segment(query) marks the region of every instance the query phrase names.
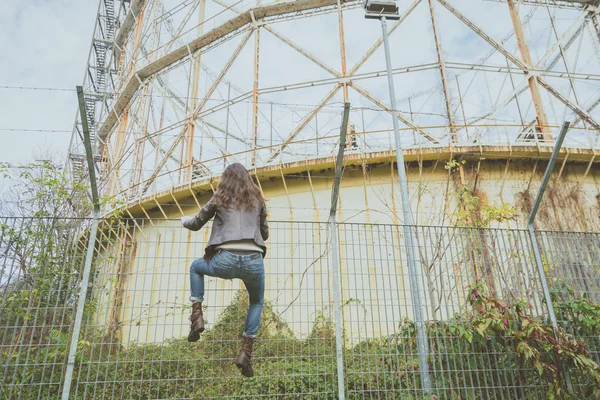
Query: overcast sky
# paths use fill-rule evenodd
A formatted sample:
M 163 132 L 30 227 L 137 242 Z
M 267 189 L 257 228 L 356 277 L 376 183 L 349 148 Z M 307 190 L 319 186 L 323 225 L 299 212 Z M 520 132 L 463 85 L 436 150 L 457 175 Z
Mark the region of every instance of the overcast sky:
M 21 164 L 32 160 L 36 155 L 52 154 L 61 161 L 65 158 L 71 132 L 43 132 L 7 131 L 7 129 L 58 130 L 71 131 L 76 111 L 76 95 L 74 91 L 47 91 L 7 89 L 3 86 L 13 86 L 74 89 L 76 85 L 81 84 L 86 64 L 98 4 L 97 0 L 1 0 L 0 17 L 0 143 L 0 161 Z

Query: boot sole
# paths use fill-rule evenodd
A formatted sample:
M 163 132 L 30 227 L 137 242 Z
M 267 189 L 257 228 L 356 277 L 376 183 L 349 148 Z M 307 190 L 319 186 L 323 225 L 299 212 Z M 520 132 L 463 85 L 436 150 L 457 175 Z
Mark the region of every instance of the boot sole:
M 250 373 L 245 367 L 242 363 L 238 363 L 236 360 L 235 365 L 241 370 L 241 374 L 246 377 L 253 377 L 253 373 Z
M 195 342 L 199 340 L 200 336 L 201 333 L 204 332 L 205 328 L 201 328 L 196 331 L 192 332 L 188 335 L 188 342 Z

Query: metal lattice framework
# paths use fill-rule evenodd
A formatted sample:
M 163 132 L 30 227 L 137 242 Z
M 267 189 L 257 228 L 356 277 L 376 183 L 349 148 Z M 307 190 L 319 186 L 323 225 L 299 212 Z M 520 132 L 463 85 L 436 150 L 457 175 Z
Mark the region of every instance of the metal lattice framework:
M 375 22 L 366 20 L 359 1 L 307 0 L 269 3 L 215 0 L 101 0 L 84 86 L 102 192 L 128 202 L 218 175 L 229 162 L 239 161 L 254 169 L 294 161 L 316 159 L 333 155 L 344 101 L 351 103 L 349 154 L 357 152 L 366 154 L 392 150 L 391 125 L 380 33 Z M 403 148 L 437 149 L 441 147 L 549 145 L 564 119 L 573 122 L 565 147 L 595 150 L 598 146 L 600 90 L 600 27 L 595 1 L 567 1 L 403 0 L 399 2 L 402 17 L 390 27 L 393 70 L 397 94 L 397 117 L 403 126 Z M 83 174 L 83 151 L 77 122 L 70 157 L 74 174 Z

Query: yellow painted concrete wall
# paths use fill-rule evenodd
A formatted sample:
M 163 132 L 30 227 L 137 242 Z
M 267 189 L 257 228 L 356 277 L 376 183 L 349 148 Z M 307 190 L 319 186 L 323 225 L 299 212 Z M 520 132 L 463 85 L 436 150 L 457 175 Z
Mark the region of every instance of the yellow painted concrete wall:
M 394 224 L 403 222 L 396 175 L 390 163 L 366 167 L 348 166 L 342 181 L 338 221 L 357 224 L 344 226 L 340 234 L 344 315 L 349 335 L 355 339 L 382 335 L 393 331 L 403 319 L 413 319 L 411 292 L 407 272 L 402 230 L 395 227 L 363 224 Z M 308 335 L 317 310 L 331 315 L 333 298 L 326 226 L 329 211 L 333 170 L 320 170 L 301 175 L 285 174 L 261 179 L 272 222 L 272 229 L 266 261 L 267 281 L 266 298 L 297 335 Z M 99 269 L 98 282 L 111 283 L 117 273 L 121 295 L 120 305 L 115 289 L 95 293 L 99 303 L 98 324 L 105 325 L 113 307 L 117 307 L 121 338 L 125 342 L 158 342 L 187 335 L 189 289 L 188 268 L 192 260 L 201 256 L 209 233 L 207 228 L 195 233 L 184 230 L 178 220 L 162 220 L 131 229 L 135 250 L 121 260 L 107 257 Z M 467 161 L 462 171 L 449 172 L 442 162 L 411 163 L 408 170 L 411 204 L 417 223 L 427 225 L 450 225 L 458 208 L 457 195 L 465 185 L 480 197 L 485 204 L 511 204 L 519 210 L 518 220 L 496 226 L 516 228 L 523 227 L 545 167 L 545 162 L 493 160 Z M 586 173 L 586 164 L 566 163 L 560 174 L 556 173 L 540 212 L 539 225 L 540 229 L 598 230 L 600 226 L 599 198 L 600 190 L 600 171 L 594 166 Z M 465 288 L 474 282 L 473 262 L 469 261 L 468 244 L 472 237 L 455 236 L 449 231 L 432 235 L 442 236 L 446 247 L 454 250 L 429 264 L 429 276 L 422 281 L 434 294 L 423 301 L 428 317 L 449 318 L 465 304 Z M 535 292 L 537 278 L 528 254 L 518 254 L 520 248 L 519 237 L 504 237 L 490 247 L 499 268 L 493 279 L 499 291 L 523 297 Z M 240 283 L 207 278 L 207 321 L 212 324 L 240 287 Z M 174 218 L 180 217 L 179 208 L 173 204 L 162 204 L 160 208 L 146 208 L 148 215 L 155 217 L 165 213 Z M 188 216 L 198 211 L 192 197 L 179 205 Z M 434 255 L 434 244 L 426 241 L 418 245 Z M 210 192 L 196 194 L 201 205 L 210 198 Z M 114 245 L 103 252 L 110 253 L 119 245 Z

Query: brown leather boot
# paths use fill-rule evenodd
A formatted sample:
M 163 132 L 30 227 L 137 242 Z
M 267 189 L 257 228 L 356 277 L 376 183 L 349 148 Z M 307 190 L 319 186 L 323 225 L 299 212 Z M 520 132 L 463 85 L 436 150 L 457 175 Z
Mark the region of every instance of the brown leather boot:
M 201 333 L 205 330 L 202 309 L 202 302 L 194 302 L 192 305 L 192 313 L 189 318 L 191 325 L 190 332 L 188 336 L 188 342 L 194 342 L 198 341 L 200 337 L 200 333 Z
M 251 377 L 254 375 L 251 363 L 251 359 L 253 351 L 254 338 L 244 337 L 243 342 L 243 346 L 241 351 L 235 362 L 236 366 L 241 369 L 242 375 L 246 377 Z

